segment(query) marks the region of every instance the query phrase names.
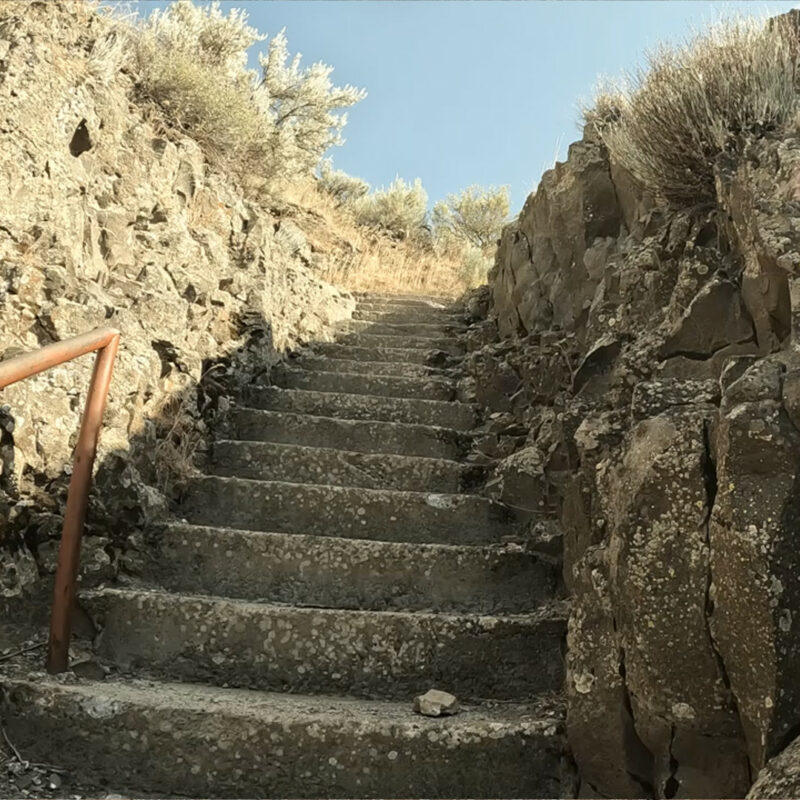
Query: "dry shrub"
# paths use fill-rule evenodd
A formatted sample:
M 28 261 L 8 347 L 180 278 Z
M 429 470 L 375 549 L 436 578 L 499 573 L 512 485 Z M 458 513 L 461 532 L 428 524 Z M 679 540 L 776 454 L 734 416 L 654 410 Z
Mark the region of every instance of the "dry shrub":
M 182 394 L 178 393 L 167 396 L 160 406 L 155 424 L 155 445 L 152 452 L 152 460 L 156 487 L 167 496 L 173 496 L 185 486 L 191 478 L 196 477 L 199 473 L 196 463 L 196 457 L 199 451 L 203 449 L 205 442 L 204 432 L 198 428 L 196 418 L 191 412 L 192 406 L 196 407 L 196 393 L 192 390 Z
M 198 142 L 209 160 L 237 174 L 264 169 L 269 157 L 268 145 L 270 132 L 267 120 L 254 108 L 248 89 L 227 83 L 211 70 L 200 67 L 190 55 L 179 51 L 170 51 L 157 46 L 151 46 L 146 40 L 139 45 L 137 52 L 141 64 L 147 63 L 147 68 L 140 68 L 140 85 L 144 94 L 167 112 L 170 123 Z
M 462 248 L 458 246 L 439 248 L 423 236 L 399 239 L 384 231 L 359 224 L 348 210 L 339 206 L 333 197 L 313 182 L 296 181 L 280 187 L 280 193 L 285 203 L 310 213 L 307 221 L 294 220 L 312 241 L 320 235 L 320 231 L 329 231 L 329 241 L 316 243 L 318 248 L 329 250 L 329 255 L 318 273 L 322 279 L 352 291 L 367 291 L 402 294 L 427 294 L 455 298 L 484 280 L 486 275 L 477 275 L 465 268 Z M 320 226 L 320 218 L 326 223 Z
M 390 185 L 363 196 L 353 203 L 352 212 L 359 223 L 368 226 L 407 238 L 413 236 L 426 222 L 428 197 L 419 178 L 409 184 L 397 176 Z
M 319 62 L 302 68 L 299 56 L 290 58 L 286 37 L 282 31 L 270 39 L 266 52 L 259 55 L 260 71 L 247 69 L 247 49 L 267 38 L 247 24 L 247 12 L 236 8 L 225 14 L 218 1 L 198 6 L 191 0 L 176 0 L 165 9 L 153 11 L 147 19 L 129 27 L 140 100 L 153 102 L 168 127 L 176 128 L 198 141 L 209 159 L 253 186 L 253 193 L 263 190 L 265 182 L 311 173 L 327 149 L 341 143 L 346 116 L 341 110 L 362 100 L 366 92 L 351 86 L 335 87 L 330 80 L 332 68 Z
M 596 105 L 583 116 L 595 124 L 613 159 L 629 170 L 643 187 L 679 206 L 692 205 L 715 200 L 714 161 L 721 152 L 737 154 L 748 139 L 777 132 L 796 115 L 798 107 L 797 76 L 798 41 L 796 31 L 782 20 L 768 24 L 764 20 L 732 19 L 721 22 L 678 47 L 662 47 L 649 54 L 646 66 L 600 94 Z

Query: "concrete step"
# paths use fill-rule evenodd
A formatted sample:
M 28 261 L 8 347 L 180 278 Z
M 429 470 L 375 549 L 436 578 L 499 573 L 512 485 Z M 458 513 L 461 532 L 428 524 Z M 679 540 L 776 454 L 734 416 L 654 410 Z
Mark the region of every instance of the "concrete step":
M 384 336 L 405 337 L 412 337 L 422 339 L 432 339 L 436 340 L 449 337 L 453 337 L 466 330 L 465 325 L 456 323 L 404 322 L 392 322 L 351 319 L 341 323 L 337 330 L 343 333 L 366 333 Z
M 179 513 L 189 522 L 202 525 L 227 526 L 250 530 L 275 531 L 391 541 L 454 544 L 486 544 L 524 538 L 529 519 L 527 514 L 474 495 L 441 494 L 252 480 L 226 477 L 207 476 L 191 479 L 188 483 Z
M 560 691 L 563 680 L 562 642 L 566 632 L 566 621 L 546 608 L 529 615 L 499 616 L 313 609 L 135 589 L 102 589 L 81 593 L 79 601 L 100 634 L 95 642 L 99 656 L 126 671 L 184 681 L 271 691 L 332 694 L 409 701 L 432 686 L 442 687 L 464 699 L 524 700 L 543 692 Z
M 430 295 L 401 295 L 365 292 L 356 294 L 357 305 L 367 304 L 380 305 L 398 305 L 406 307 L 419 307 L 451 309 L 458 306 L 452 298 Z
M 394 305 L 366 304 L 360 303 L 355 310 L 352 318 L 356 320 L 363 320 L 377 322 L 415 323 L 419 322 L 426 323 L 438 323 L 446 325 L 464 325 L 464 313 L 428 307 L 412 308 Z
M 305 352 L 333 359 L 338 359 L 368 361 L 376 361 L 425 365 L 431 354 L 430 350 L 417 348 L 402 348 L 398 346 L 377 346 L 365 347 L 352 344 L 315 342 Z
M 336 449 L 272 443 L 231 440 L 220 440 L 215 443 L 209 471 L 216 475 L 231 476 L 261 480 L 277 480 L 294 483 L 311 483 L 381 489 L 457 493 L 470 483 L 469 478 L 476 472 L 453 460 L 381 454 L 368 454 Z
M 370 702 L 352 699 L 273 694 L 178 683 L 59 682 L 54 679 L 32 681 L 2 680 L 2 719 L 9 738 L 26 757 L 73 770 L 87 781 L 136 796 L 143 794 L 225 798 L 413 798 L 542 798 L 559 796 L 559 765 L 563 743 L 563 712 L 554 702 L 525 707 L 473 708 L 452 717 L 432 719 L 413 714 L 408 703 Z
M 380 453 L 439 458 L 459 458 L 468 451 L 471 440 L 469 434 L 449 428 L 392 422 L 338 419 L 330 417 L 243 408 L 235 408 L 230 412 L 227 421 L 230 438 L 335 448 L 366 453 Z
M 386 361 L 368 361 L 339 358 L 334 359 L 310 355 L 303 355 L 290 361 L 288 365 L 311 371 L 318 371 L 322 372 L 337 371 L 345 373 L 354 373 L 416 378 L 433 378 L 442 377 L 443 373 L 436 368 L 420 364 Z
M 476 425 L 476 415 L 472 406 L 454 402 L 425 400 L 412 398 L 398 398 L 270 387 L 254 386 L 246 392 L 244 400 L 247 406 L 264 410 L 280 411 L 355 420 L 367 420 L 440 426 L 460 430 L 469 430 Z
M 350 373 L 338 369 L 338 362 L 328 360 L 329 371 L 315 371 L 281 366 L 274 369 L 271 376 L 275 385 L 284 388 L 311 390 L 315 391 L 389 397 L 449 401 L 453 400 L 455 395 L 454 381 L 439 377 L 408 377 L 376 374 Z
M 336 338 L 341 342 L 352 346 L 373 349 L 389 348 L 394 349 L 418 349 L 427 352 L 437 350 L 456 355 L 463 355 L 465 349 L 455 338 L 448 336 L 437 338 L 426 338 L 414 336 L 381 335 L 363 332 L 364 333 L 348 333 Z
M 168 590 L 316 607 L 377 610 L 426 610 L 488 614 L 529 613 L 555 596 L 556 568 L 536 558 L 519 545 L 493 546 L 464 546 L 396 543 L 309 535 L 256 532 L 172 523 L 158 530 L 158 547 L 149 576 Z

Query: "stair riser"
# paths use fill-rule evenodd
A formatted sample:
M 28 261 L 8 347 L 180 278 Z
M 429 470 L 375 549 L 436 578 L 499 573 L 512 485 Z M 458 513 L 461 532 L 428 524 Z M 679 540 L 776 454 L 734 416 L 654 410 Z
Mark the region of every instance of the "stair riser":
M 412 337 L 422 339 L 432 339 L 436 340 L 449 337 L 453 337 L 464 332 L 465 328 L 463 324 L 451 323 L 402 322 L 404 323 L 367 320 L 352 319 L 341 323 L 337 330 L 342 333 L 365 333 L 383 336 Z
M 182 681 L 272 691 L 347 695 L 368 698 L 407 700 L 433 686 L 445 687 L 460 698 L 526 699 L 538 693 L 559 690 L 563 681 L 561 647 L 566 628 L 561 621 L 534 622 L 524 617 L 493 617 L 329 611 L 218 601 L 156 593 L 108 592 L 82 598 L 81 603 L 100 630 L 99 655 L 122 667 Z
M 465 404 L 404 398 L 375 397 L 342 393 L 317 392 L 309 390 L 285 390 L 273 387 L 254 387 L 245 394 L 245 402 L 247 406 L 258 409 L 354 420 L 366 420 L 438 426 L 467 431 L 475 426 L 476 418 L 473 408 Z
M 275 385 L 284 388 L 399 398 L 450 401 L 454 399 L 455 390 L 452 382 L 434 378 L 410 378 L 379 375 L 349 374 L 341 371 L 319 372 L 296 369 L 275 369 L 272 376 Z M 337 366 L 329 363 L 329 368 Z
M 394 305 L 404 307 L 414 307 L 436 309 L 451 309 L 458 306 L 452 299 L 428 295 L 393 295 L 367 292 L 356 294 L 357 306 L 368 305 Z
M 328 608 L 407 611 L 430 609 L 443 612 L 492 613 L 528 613 L 554 596 L 556 581 L 555 569 L 522 552 L 485 548 L 444 548 L 304 536 L 174 526 L 160 532 L 160 547 L 153 576 L 163 587 L 175 591 Z
M 464 467 L 453 461 L 366 454 L 327 448 L 312 448 L 248 442 L 221 441 L 214 446 L 213 457 L 209 470 L 216 475 L 265 480 L 383 489 L 456 493 L 461 490 Z
M 322 716 L 315 718 L 276 714 L 253 718 L 219 704 L 209 713 L 190 705 L 159 708 L 131 699 L 125 702 L 95 701 L 86 686 L 59 686 L 52 689 L 23 683 L 4 685 L 2 718 L 9 737 L 27 758 L 48 763 L 54 761 L 80 775 L 82 780 L 120 791 L 145 792 L 160 796 L 235 798 L 248 797 L 299 798 L 348 797 L 352 798 L 557 797 L 560 753 L 563 745 L 558 726 L 523 721 L 495 726 L 453 726 L 450 721 L 421 719 L 399 723 L 377 719 L 371 724 Z
M 470 440 L 468 435 L 457 431 L 441 428 L 380 422 L 347 420 L 246 409 L 232 411 L 229 420 L 231 438 L 342 449 L 366 453 L 383 453 L 440 458 L 458 458 L 468 451 Z
M 450 337 L 442 338 L 425 338 L 406 336 L 397 336 L 379 335 L 371 333 L 354 333 L 342 335 L 339 339 L 340 342 L 351 346 L 372 349 L 418 349 L 427 354 L 431 351 L 442 351 L 454 355 L 463 355 L 464 351 L 463 346 Z
M 454 313 L 438 309 L 411 309 L 395 306 L 364 306 L 360 304 L 353 313 L 353 319 L 374 322 L 408 324 L 420 323 L 447 325 L 464 325 L 464 314 Z
M 313 343 L 313 354 L 333 359 L 391 362 L 396 363 L 426 365 L 429 359 L 430 351 L 417 348 L 399 349 L 395 347 L 361 347 L 352 344 L 332 343 Z
M 522 539 L 526 526 L 526 516 L 476 496 L 390 492 L 362 489 L 251 481 L 228 478 L 207 477 L 191 481 L 179 513 L 189 521 L 199 525 L 226 526 L 250 530 L 272 531 L 395 541 L 453 544 L 487 544 L 516 536 Z
M 413 378 L 440 377 L 443 373 L 435 368 L 417 364 L 408 364 L 401 362 L 362 361 L 343 359 L 318 358 L 309 356 L 305 356 L 292 362 L 296 366 L 309 371 L 319 371 L 323 372 L 336 371 L 347 373 L 358 373 L 374 375 L 382 375 Z

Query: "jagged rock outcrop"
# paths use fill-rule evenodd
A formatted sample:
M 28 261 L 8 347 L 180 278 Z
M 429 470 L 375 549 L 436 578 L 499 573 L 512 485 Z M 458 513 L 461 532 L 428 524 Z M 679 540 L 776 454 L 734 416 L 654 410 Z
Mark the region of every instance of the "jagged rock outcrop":
M 542 510 L 542 519 L 530 532 L 535 543 L 546 529 L 560 540 L 564 582 L 571 601 L 567 656 L 568 736 L 579 775 L 579 797 L 744 797 L 755 774 L 790 742 L 799 725 L 797 616 L 800 611 L 800 557 L 792 543 L 800 504 L 800 383 L 797 358 L 798 307 L 800 139 L 755 140 L 739 163 L 723 156 L 716 166 L 718 205 L 683 211 L 663 207 L 638 189 L 630 176 L 610 160 L 594 132 L 588 129 L 567 160 L 548 173 L 515 222 L 504 231 L 490 283 L 490 317 L 504 338 L 475 350 L 469 359 L 475 395 L 504 419 L 504 432 L 492 449 L 495 465 L 488 486 L 510 503 Z M 551 354 L 561 352 L 561 370 Z
M 216 404 L 220 385 L 234 379 L 243 385 L 295 342 L 329 337 L 334 323 L 351 315 L 353 299 L 316 278 L 304 263 L 303 236 L 278 214 L 248 201 L 234 183 L 208 167 L 195 141 L 165 130 L 136 94 L 135 80 L 114 61 L 117 34 L 108 19 L 80 1 L 5 3 L 0 12 L 0 145 L 0 191 L 6 200 L 0 209 L 0 354 L 4 357 L 107 324 L 123 333 L 99 455 L 98 504 L 91 516 L 90 532 L 104 535 L 102 516 L 112 519 L 118 533 L 159 511 L 164 468 L 153 462 L 156 434 L 170 431 L 185 444 L 183 458 L 206 436 L 202 407 Z M 14 548 L 0 570 L 0 594 L 16 595 L 38 575 L 33 553 L 39 553 L 39 569 L 49 570 L 49 540 L 58 534 L 55 514 L 63 503 L 65 476 L 91 370 L 90 357 L 3 390 L 2 401 L 15 421 L 13 474 L 20 479 L 22 493 L 0 522 L 0 546 Z M 204 373 L 211 389 L 197 391 Z

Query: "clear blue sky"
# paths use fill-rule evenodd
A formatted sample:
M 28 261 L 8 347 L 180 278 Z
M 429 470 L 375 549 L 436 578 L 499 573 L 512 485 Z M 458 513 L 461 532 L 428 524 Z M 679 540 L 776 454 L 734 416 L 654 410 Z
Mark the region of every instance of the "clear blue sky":
M 290 49 L 303 54 L 303 64 L 321 60 L 334 66 L 334 82 L 367 88 L 370 96 L 350 110 L 344 146 L 333 151 L 334 165 L 377 186 L 388 184 L 397 174 L 406 179 L 421 178 L 433 202 L 472 183 L 510 185 L 514 214 L 535 186 L 543 170 L 565 157 L 568 144 L 579 137 L 577 104 L 589 95 L 600 74 L 615 75 L 638 64 L 644 50 L 664 40 L 678 40 L 722 14 L 782 13 L 800 2 L 727 2 L 703 0 L 287 0 L 229 0 L 222 7 L 244 7 L 253 25 L 270 36 L 285 27 Z M 132 4 L 143 12 L 167 3 L 144 1 Z

